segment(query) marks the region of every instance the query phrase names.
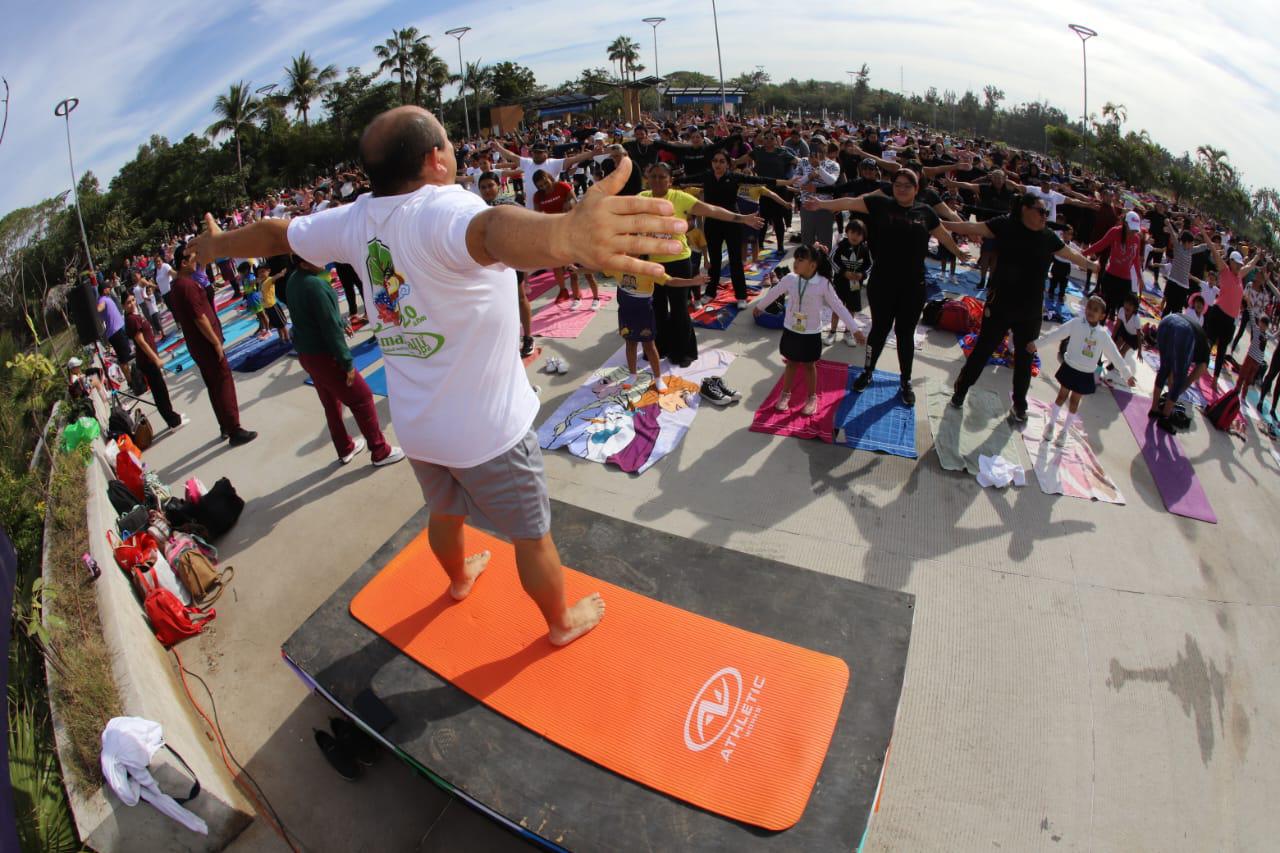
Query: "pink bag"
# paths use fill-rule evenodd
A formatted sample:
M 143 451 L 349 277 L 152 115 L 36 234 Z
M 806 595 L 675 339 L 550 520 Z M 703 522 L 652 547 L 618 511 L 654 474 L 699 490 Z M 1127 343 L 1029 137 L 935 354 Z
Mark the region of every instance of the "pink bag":
M 197 478 L 194 477 L 187 480 L 185 484 L 185 493 L 187 502 L 192 505 L 198 504 L 207 490 L 203 483 Z

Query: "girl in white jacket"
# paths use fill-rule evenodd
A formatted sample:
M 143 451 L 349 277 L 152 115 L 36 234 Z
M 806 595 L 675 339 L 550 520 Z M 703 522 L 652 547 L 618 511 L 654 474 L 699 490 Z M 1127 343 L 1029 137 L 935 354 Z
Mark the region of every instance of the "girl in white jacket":
M 1050 410 L 1043 436 L 1045 440 L 1053 438 L 1062 404 L 1068 401 L 1069 413 L 1054 442 L 1056 446 L 1063 446 L 1072 427 L 1079 423 L 1078 410 L 1082 396 L 1092 394 L 1096 389 L 1096 371 L 1100 358 L 1104 357 L 1121 371 L 1129 386 L 1134 386 L 1136 382 L 1131 370 L 1120 354 L 1104 321 L 1107 308 L 1106 302 L 1096 294 L 1088 299 L 1082 316 L 1078 316 L 1041 337 L 1038 342 L 1048 344 L 1066 337 L 1067 343 L 1063 363 L 1055 375 L 1060 387 L 1057 397 Z M 1027 352 L 1036 353 L 1037 341 L 1027 343 Z
M 754 316 L 759 316 L 764 307 L 786 295 L 784 326 L 779 349 L 786 362 L 780 397 L 775 404 L 776 411 L 787 411 L 790 407 L 790 394 L 797 366 L 804 365 L 809 395 L 800 414 L 806 416 L 814 415 L 818 405 L 816 363 L 822 354 L 821 311 L 824 306 L 833 311 L 851 330 L 855 324 L 852 316 L 839 298 L 830 282 L 831 264 L 823 247 L 802 245 L 796 249 L 793 258 L 794 270 L 770 288 L 766 294 L 752 303 Z

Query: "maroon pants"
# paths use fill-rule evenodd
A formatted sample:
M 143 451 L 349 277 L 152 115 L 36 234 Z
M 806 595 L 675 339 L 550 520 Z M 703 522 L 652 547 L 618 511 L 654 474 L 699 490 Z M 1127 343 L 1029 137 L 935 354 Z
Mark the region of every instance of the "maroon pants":
M 232 373 L 225 356 L 220 357 L 209 346 L 192 347 L 188 338 L 188 348 L 205 384 L 222 434 L 228 437 L 240 429 L 238 405 Z
M 321 354 L 299 354 L 299 362 L 311 377 L 324 409 L 329 431 L 339 458 L 350 453 L 354 445 L 343 420 L 343 405 L 350 409 L 375 461 L 385 458 L 392 451 L 381 430 L 372 393 L 362 376 L 357 371 L 351 385 L 347 385 L 345 372 L 333 356 Z

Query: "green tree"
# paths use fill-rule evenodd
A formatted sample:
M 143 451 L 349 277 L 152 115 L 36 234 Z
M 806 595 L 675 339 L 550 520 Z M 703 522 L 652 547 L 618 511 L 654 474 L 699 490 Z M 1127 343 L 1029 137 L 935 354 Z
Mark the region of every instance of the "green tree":
M 610 61 L 618 63 L 618 78 L 626 79 L 629 72 L 634 80 L 636 70 L 642 70 L 643 66 L 639 65 L 640 51 L 640 45 L 633 39 L 624 35 L 616 38 L 607 48 L 607 56 Z
M 531 97 L 537 89 L 537 82 L 534 73 L 525 66 L 509 61 L 503 61 L 492 66 L 492 75 L 491 86 L 498 103 L 510 103 Z
M 393 31 L 392 36 L 379 45 L 374 46 L 373 51 L 379 60 L 378 73 L 386 72 L 399 83 L 400 103 L 405 104 L 410 103 L 410 88 L 416 76 L 415 71 L 418 64 L 419 46 L 425 43 L 425 36 L 421 36 L 415 26 Z
M 1082 137 L 1069 127 L 1056 125 L 1046 125 L 1046 133 L 1049 150 L 1055 156 L 1065 162 L 1069 161 L 1072 155 L 1079 149 L 1082 142 Z
M 868 65 L 864 63 L 855 74 L 852 98 L 852 106 L 855 121 L 866 105 L 870 91 L 869 80 L 870 71 Z
M 225 133 L 230 132 L 235 142 L 237 169 L 243 181 L 244 172 L 241 151 L 241 135 L 259 114 L 262 108 L 260 101 L 254 97 L 251 91 L 251 85 L 242 80 L 230 85 L 228 92 L 217 97 L 214 106 L 214 112 L 219 118 L 204 131 L 206 135 L 214 139 Z
M 310 56 L 304 51 L 292 59 L 290 66 L 286 67 L 287 88 L 286 95 L 302 118 L 304 126 L 309 126 L 309 111 L 312 101 L 323 95 L 326 89 L 337 80 L 338 72 L 332 64 L 326 66 L 322 69 L 318 68 Z
M 463 86 L 469 85 L 472 91 L 475 113 L 475 127 L 478 134 L 481 125 L 481 111 L 482 99 L 487 92 L 492 78 L 492 71 L 490 66 L 484 65 L 482 60 L 478 59 L 474 62 L 465 63 Z

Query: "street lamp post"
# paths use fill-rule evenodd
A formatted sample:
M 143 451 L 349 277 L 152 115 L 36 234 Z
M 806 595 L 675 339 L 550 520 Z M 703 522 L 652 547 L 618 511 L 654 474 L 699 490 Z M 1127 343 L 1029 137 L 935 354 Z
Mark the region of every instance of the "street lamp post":
M 850 90 L 850 107 L 848 119 L 850 123 L 854 123 L 854 79 L 857 72 L 850 70 L 846 72 L 849 76 Z
M 466 86 L 465 67 L 462 60 L 461 43 L 462 37 L 472 28 L 465 26 L 446 30 L 445 35 L 456 37 L 460 72 L 460 86 L 464 108 L 464 116 L 467 138 L 471 137 L 471 132 L 469 120 L 469 110 L 466 97 Z
M 727 114 L 727 102 L 724 85 L 723 68 L 718 28 L 718 18 L 715 0 L 711 0 L 713 12 L 713 22 L 715 33 L 718 66 L 720 82 L 720 91 L 722 103 L 722 116 Z
M 77 181 L 72 152 L 69 124 L 70 113 L 78 106 L 78 98 L 67 98 L 56 104 L 54 115 L 65 119 L 69 163 L 72 180 L 73 199 L 76 206 L 76 210 L 90 272 L 94 276 L 96 285 L 96 271 L 91 255 L 86 231 L 78 198 L 78 192 Z
M 1079 24 L 1069 24 L 1069 28 L 1078 35 L 1081 41 L 1082 51 L 1083 93 L 1083 109 L 1082 126 L 1085 152 L 1087 155 L 1088 125 L 1087 94 L 1087 52 L 1085 44 L 1089 39 L 1099 34 L 1094 30 Z
M 654 78 L 661 78 L 658 62 L 658 45 L 656 35 L 656 27 L 667 19 L 660 16 L 653 16 L 642 19 L 642 22 L 650 25 L 653 32 L 654 62 Z M 661 89 L 657 88 L 662 84 L 655 84 L 655 90 L 658 94 L 658 112 L 662 113 Z

